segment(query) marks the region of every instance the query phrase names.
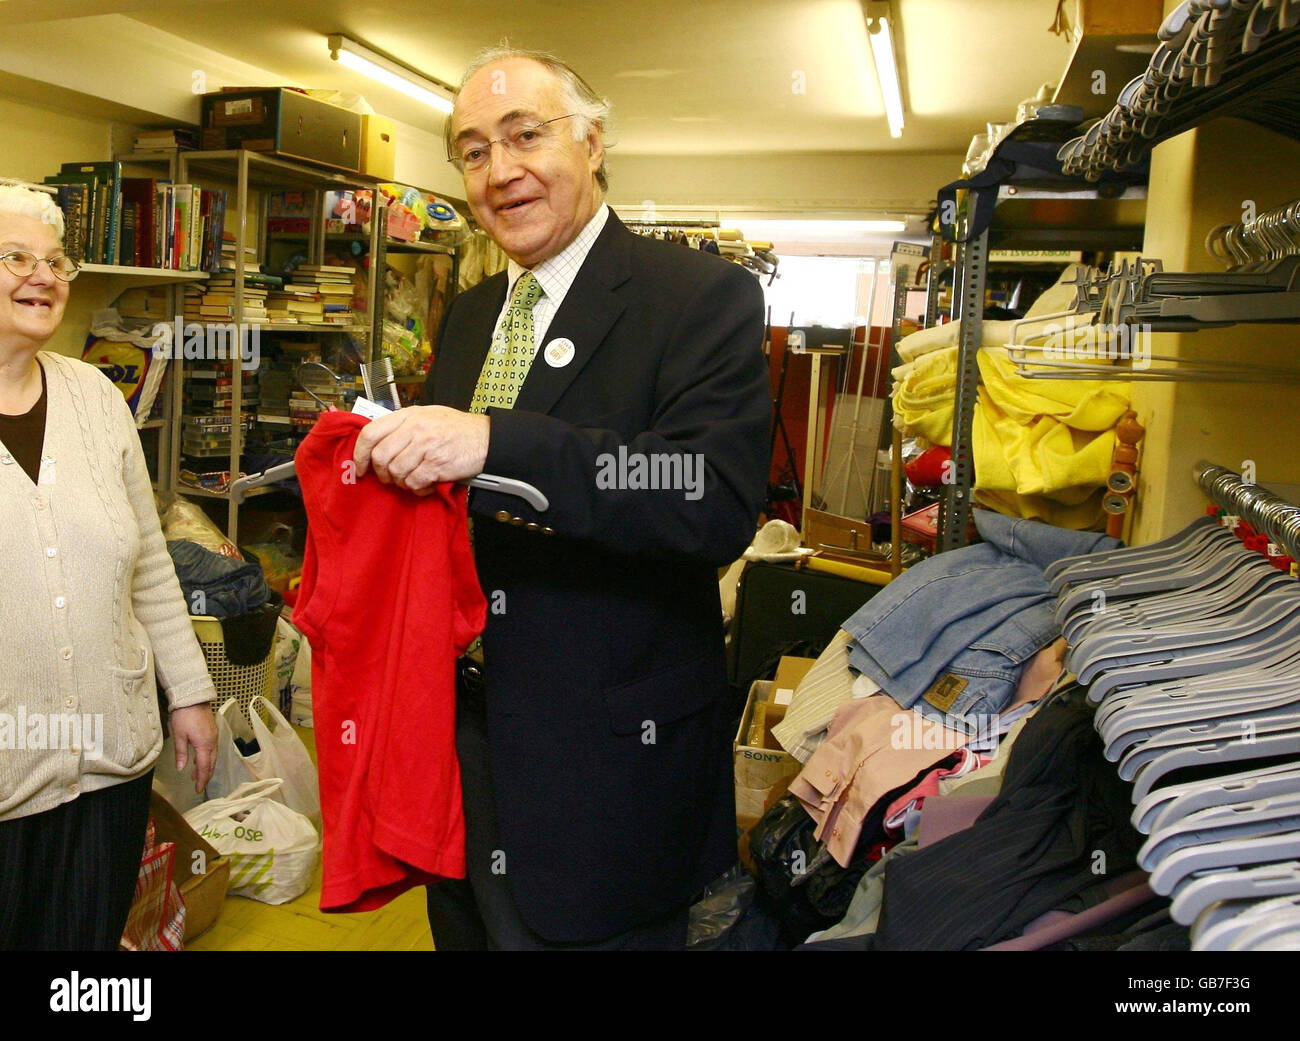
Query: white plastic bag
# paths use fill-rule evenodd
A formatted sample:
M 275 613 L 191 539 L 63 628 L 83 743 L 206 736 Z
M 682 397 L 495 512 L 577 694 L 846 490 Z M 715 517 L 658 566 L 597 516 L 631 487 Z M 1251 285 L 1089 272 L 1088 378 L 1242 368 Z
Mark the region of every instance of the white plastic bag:
M 195 791 L 195 758 L 192 748 L 184 774 L 177 771 L 175 765 L 175 749 L 174 738 L 169 734 L 164 742 L 162 751 L 154 767 L 152 788 L 164 797 L 178 812 L 183 813 L 204 801 L 205 796 Z
M 257 738 L 234 699 L 223 702 L 216 712 L 218 734 L 216 763 L 206 791 L 208 799 L 228 797 L 243 784 L 273 776 L 263 765 L 265 754 L 261 751 L 245 756 L 234 742 L 236 737 L 248 744 Z
M 265 778 L 278 777 L 284 782 L 281 792 L 284 803 L 290 808 L 306 816 L 319 831 L 321 827 L 321 812 L 317 771 L 303 742 L 293 730 L 287 719 L 264 697 L 256 697 L 250 703 L 251 724 L 260 748 L 258 769 L 262 771 Z M 264 711 L 269 724 L 262 717 L 259 707 Z
M 221 854 L 231 859 L 230 893 L 267 903 L 280 905 L 305 893 L 312 881 L 319 851 L 319 840 L 315 829 L 307 818 L 276 800 L 282 781 L 274 778 L 241 785 L 229 797 L 210 800 L 184 814 L 186 821 Z

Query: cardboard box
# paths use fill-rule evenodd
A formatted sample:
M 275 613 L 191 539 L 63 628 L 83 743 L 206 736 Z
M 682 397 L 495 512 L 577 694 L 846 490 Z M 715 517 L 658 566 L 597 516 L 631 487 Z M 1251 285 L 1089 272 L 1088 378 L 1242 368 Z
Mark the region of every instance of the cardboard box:
M 393 120 L 382 116 L 362 114 L 361 122 L 360 172 L 390 181 L 395 177 L 395 155 L 396 145 L 395 124 Z
M 357 172 L 360 165 L 361 115 L 293 90 L 278 88 L 239 88 L 207 94 L 201 98 L 202 140 L 204 150 L 223 150 L 246 149 L 266 152 L 290 159 L 305 161 L 347 172 Z
M 774 788 L 783 781 L 787 782 L 800 772 L 802 764 L 782 749 L 751 743 L 756 710 L 761 721 L 765 719 L 776 684 L 772 681 L 754 681 L 734 742 L 734 775 L 738 823 L 748 820 L 749 827 L 762 815 Z M 770 738 L 770 726 L 765 726 L 763 734 Z
M 150 812 L 155 821 L 157 842 L 175 842 L 174 877 L 186 908 L 184 943 L 195 939 L 214 924 L 220 913 L 229 885 L 230 862 L 192 829 L 181 814 L 158 791 L 152 791 Z

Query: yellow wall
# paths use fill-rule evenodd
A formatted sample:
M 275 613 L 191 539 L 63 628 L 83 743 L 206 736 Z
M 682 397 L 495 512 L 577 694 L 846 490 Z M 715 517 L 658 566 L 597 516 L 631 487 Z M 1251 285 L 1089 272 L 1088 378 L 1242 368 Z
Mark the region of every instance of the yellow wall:
M 1240 470 L 1245 460 L 1254 460 L 1259 484 L 1300 482 L 1300 461 L 1294 452 L 1300 427 L 1300 386 L 1197 382 L 1192 384 L 1137 384 L 1132 398 L 1140 419 L 1147 427 L 1131 541 L 1151 542 L 1180 529 L 1205 508 L 1206 500 L 1192 478 L 1192 467 L 1202 459 Z M 1241 219 L 1245 200 L 1253 200 L 1258 212 L 1300 197 L 1300 143 L 1238 119 L 1221 119 L 1159 145 L 1152 158 L 1144 256 L 1161 258 L 1169 271 L 1223 271 L 1203 247 L 1207 233 L 1218 224 Z M 1156 354 L 1298 368 L 1295 349 L 1300 342 L 1300 325 L 1240 325 L 1188 334 L 1161 334 L 1153 337 Z
M 115 139 L 119 149 L 129 144 L 134 127 L 0 96 L 0 175 L 37 182 L 58 171 L 62 162 L 107 160 L 113 152 Z M 47 348 L 79 357 L 89 328 L 92 310 L 108 305 L 107 282 L 105 276 L 83 275 L 72 285 L 69 302 L 62 325 Z

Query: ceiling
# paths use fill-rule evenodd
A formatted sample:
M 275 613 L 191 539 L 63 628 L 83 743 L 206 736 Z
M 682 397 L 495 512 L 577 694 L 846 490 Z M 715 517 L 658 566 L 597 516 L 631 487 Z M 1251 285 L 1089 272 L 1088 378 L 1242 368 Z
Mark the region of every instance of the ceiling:
M 614 106 L 614 141 L 623 153 L 653 155 L 831 152 L 964 153 L 971 136 L 987 122 L 1011 120 L 1018 102 L 1061 74 L 1070 52 L 1067 41 L 1048 32 L 1058 0 L 898 0 L 907 123 L 901 140 L 888 137 L 858 0 L 660 0 L 656 4 L 610 3 L 606 0 L 530 0 L 526 3 L 490 4 L 477 0 L 212 0 L 62 0 L 4 0 L 6 18 L 13 22 L 115 13 L 130 17 L 268 71 L 292 83 L 363 93 L 375 109 L 410 124 L 440 131 L 442 116 L 337 65 L 329 57 L 324 35 L 339 31 L 437 78 L 454 83 L 475 51 L 506 38 L 517 45 L 552 51 L 574 65 Z

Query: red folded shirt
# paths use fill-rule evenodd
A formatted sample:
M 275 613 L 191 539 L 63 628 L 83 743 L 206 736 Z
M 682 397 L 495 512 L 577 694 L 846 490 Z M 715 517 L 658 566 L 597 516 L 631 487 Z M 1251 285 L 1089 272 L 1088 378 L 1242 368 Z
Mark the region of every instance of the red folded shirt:
M 468 537 L 465 487 L 449 483 L 422 497 L 380 482 L 371 472 L 357 480 L 351 461 L 356 439 L 367 419 L 341 411 L 324 413 L 297 451 L 296 466 L 309 520 L 303 575 L 293 621 L 309 639 L 312 653 L 312 698 L 323 823 L 322 911 L 350 912 L 376 909 L 411 887 L 465 875 L 465 848 L 461 785 L 454 740 L 456 659 L 482 630 L 486 611 Z

